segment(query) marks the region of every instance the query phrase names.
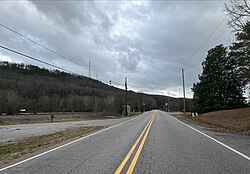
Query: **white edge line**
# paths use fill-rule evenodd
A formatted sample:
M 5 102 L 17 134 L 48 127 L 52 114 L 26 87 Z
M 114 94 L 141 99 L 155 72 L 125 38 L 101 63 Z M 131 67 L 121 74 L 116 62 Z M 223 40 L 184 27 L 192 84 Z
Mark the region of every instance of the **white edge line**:
M 250 161 L 250 157 L 249 157 L 246 155 L 240 152 L 225 144 L 217 140 L 202 132 L 183 122 L 174 117 L 170 115 L 170 117 L 171 117 L 181 123 L 192 129 L 197 132 L 216 142 L 221 145 L 234 152 L 241 156 Z
M 120 123 L 107 128 L 101 130 L 96 132 L 83 137 L 70 142 L 62 145 L 58 147 L 52 149 L 39 154 L 29 158 L 16 163 L 5 167 L 0 169 L 0 172 L 13 167 L 21 164 L 31 160 L 39 157 L 49 153 L 57 150 L 64 147 L 77 142 L 87 138 L 95 135 L 108 130 L 124 124 L 137 118 L 143 115 L 142 113 L 140 116 L 136 116 L 136 117 L 125 121 Z

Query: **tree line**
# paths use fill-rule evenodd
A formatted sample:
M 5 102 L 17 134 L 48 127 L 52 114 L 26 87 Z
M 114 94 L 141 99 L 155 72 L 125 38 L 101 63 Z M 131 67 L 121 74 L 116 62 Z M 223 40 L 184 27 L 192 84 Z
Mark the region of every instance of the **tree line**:
M 50 70 L 32 65 L 28 65 L 5 62 L 0 62 L 0 113 L 4 113 L 11 114 L 20 112 L 20 109 L 26 109 L 26 111 L 31 113 L 44 112 L 97 112 L 118 113 L 122 113 L 122 108 L 125 102 L 125 91 L 103 83 L 97 80 L 56 70 Z M 142 93 L 137 93 L 132 91 L 128 91 L 128 104 L 131 106 L 132 110 L 139 111 L 155 109 L 160 109 L 165 110 L 165 103 L 169 102 L 169 110 L 181 111 L 183 107 L 181 99 L 157 95 L 150 95 Z M 188 105 L 191 101 L 187 99 Z

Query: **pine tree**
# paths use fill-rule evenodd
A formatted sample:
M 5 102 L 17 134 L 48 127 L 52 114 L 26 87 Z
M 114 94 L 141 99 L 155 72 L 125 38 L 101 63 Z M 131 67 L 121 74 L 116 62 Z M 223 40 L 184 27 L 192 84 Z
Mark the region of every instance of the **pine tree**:
M 217 110 L 228 108 L 235 108 L 244 106 L 244 102 L 243 91 L 244 82 L 239 78 L 239 76 L 236 64 L 236 60 L 228 56 L 227 49 L 223 45 L 219 45 L 214 48 L 208 51 L 208 54 L 205 60 L 202 64 L 203 71 L 199 78 L 200 82 L 194 84 L 192 89 L 194 93 L 194 106 L 195 110 L 202 113 Z
M 233 59 L 235 60 L 236 68 L 241 79 L 242 81 L 243 79 L 243 83 L 250 83 L 250 22 L 248 22 L 244 27 L 242 32 L 238 32 L 236 35 L 237 42 L 233 43 L 233 46 L 230 47 L 230 51 L 229 56 Z

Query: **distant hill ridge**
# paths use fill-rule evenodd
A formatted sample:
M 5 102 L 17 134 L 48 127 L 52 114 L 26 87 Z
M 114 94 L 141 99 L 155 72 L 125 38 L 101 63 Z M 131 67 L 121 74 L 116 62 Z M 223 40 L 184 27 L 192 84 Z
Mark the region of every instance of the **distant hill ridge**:
M 125 100 L 125 91 L 112 86 L 107 85 L 99 81 L 83 76 L 76 75 L 56 70 L 50 70 L 32 65 L 28 65 L 5 62 L 0 62 L 0 113 L 6 113 L 11 114 L 19 112 L 21 108 L 25 108 L 27 112 L 76 112 L 98 112 L 121 113 Z M 139 111 L 144 110 L 143 103 L 145 103 L 145 110 L 158 109 L 166 110 L 165 103 L 168 102 L 169 110 L 172 111 L 181 111 L 183 107 L 182 103 L 183 99 L 157 95 L 151 95 L 129 91 L 128 94 L 128 104 L 131 106 L 132 110 Z M 189 107 L 191 100 L 187 98 L 187 110 Z

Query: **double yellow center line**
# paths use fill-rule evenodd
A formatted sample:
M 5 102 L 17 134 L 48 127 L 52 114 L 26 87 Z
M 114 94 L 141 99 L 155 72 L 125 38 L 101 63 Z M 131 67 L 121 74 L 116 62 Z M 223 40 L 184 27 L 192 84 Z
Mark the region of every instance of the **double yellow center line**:
M 139 157 L 145 142 L 148 135 L 150 129 L 155 117 L 156 113 L 154 113 L 147 124 L 138 138 L 134 144 L 131 148 L 127 155 L 125 157 L 120 165 L 117 169 L 115 173 L 116 174 L 120 174 L 122 170 L 126 164 L 130 157 L 140 141 L 142 137 L 144 137 L 143 138 L 138 149 L 126 173 L 127 174 L 132 174 L 135 166 Z

